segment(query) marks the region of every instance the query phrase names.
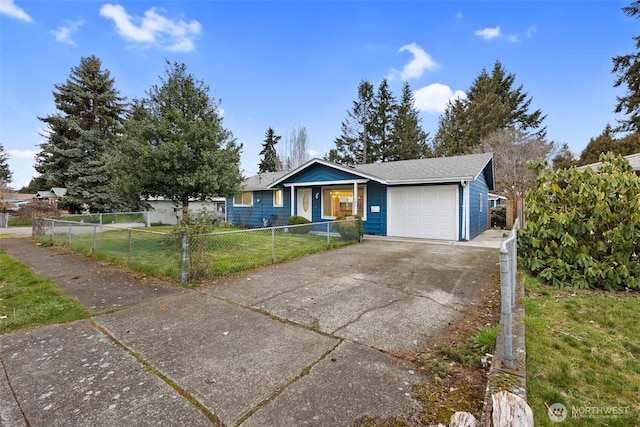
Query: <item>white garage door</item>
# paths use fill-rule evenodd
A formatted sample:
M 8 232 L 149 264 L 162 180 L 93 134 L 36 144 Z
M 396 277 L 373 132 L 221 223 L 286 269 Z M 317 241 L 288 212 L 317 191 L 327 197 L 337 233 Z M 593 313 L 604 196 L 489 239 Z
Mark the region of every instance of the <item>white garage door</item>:
M 387 235 L 391 236 L 451 240 L 458 240 L 458 232 L 457 185 L 447 185 L 445 186 L 393 187 L 387 189 Z

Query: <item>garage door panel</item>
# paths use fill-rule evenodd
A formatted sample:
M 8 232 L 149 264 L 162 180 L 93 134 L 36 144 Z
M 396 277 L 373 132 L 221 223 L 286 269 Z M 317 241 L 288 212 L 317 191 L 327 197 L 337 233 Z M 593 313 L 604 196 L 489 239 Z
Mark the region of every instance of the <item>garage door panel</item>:
M 453 185 L 446 186 L 429 186 L 388 188 L 387 193 L 388 213 L 387 234 L 390 236 L 453 240 L 457 240 L 457 186 Z

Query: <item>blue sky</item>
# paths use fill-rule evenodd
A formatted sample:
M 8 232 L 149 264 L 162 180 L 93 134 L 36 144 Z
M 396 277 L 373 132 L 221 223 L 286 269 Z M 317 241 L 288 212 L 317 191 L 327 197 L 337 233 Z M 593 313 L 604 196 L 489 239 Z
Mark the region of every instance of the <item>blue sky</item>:
M 220 99 L 225 125 L 243 145 L 242 166 L 245 176 L 256 173 L 265 132 L 271 125 L 279 135 L 287 135 L 295 125 L 306 126 L 311 157 L 321 157 L 332 147 L 363 78 L 377 86 L 384 77 L 389 78 L 392 91 L 398 98 L 405 79 L 414 90 L 424 129 L 433 136 L 447 101 L 467 90 L 484 67 L 490 71 L 497 59 L 533 99 L 532 107 L 547 113 L 548 139 L 567 144 L 577 154 L 610 123 L 622 117 L 613 113 L 616 96 L 625 93 L 613 87 L 612 56 L 634 52 L 633 36 L 640 35 L 638 21 L 624 15 L 620 9 L 631 1 L 322 1 L 108 1 L 78 0 L 74 1 L 0 0 L 0 141 L 8 153 L 14 188 L 26 185 L 35 173 L 32 166 L 41 141 L 43 124 L 36 118 L 55 113 L 52 92 L 55 84 L 63 84 L 82 56 L 97 55 L 115 79 L 115 86 L 127 99 L 140 98 L 164 73 L 166 60 L 185 63 L 189 72 L 210 86 L 212 98 Z

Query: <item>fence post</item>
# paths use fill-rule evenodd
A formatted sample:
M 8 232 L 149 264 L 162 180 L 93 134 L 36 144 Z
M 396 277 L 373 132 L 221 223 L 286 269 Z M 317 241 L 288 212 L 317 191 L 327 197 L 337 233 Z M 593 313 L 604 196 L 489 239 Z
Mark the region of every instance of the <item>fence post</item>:
M 103 223 L 103 218 L 102 213 L 99 213 L 99 224 L 102 225 Z
M 276 262 L 275 251 L 275 228 L 273 227 L 271 227 L 271 244 L 272 260 L 272 264 Z
M 51 240 L 53 243 L 54 239 L 54 231 L 55 223 L 52 219 L 51 222 Z
M 148 229 L 151 225 L 150 224 L 150 218 L 149 211 L 147 211 L 145 212 L 146 216 L 146 226 Z
M 68 245 L 71 245 L 71 239 L 72 229 L 72 225 L 69 221 L 68 226 Z
M 97 227 L 95 224 L 93 227 L 93 245 L 92 249 L 94 253 L 95 253 L 97 245 Z
M 188 242 L 186 233 L 182 238 L 182 252 L 181 256 L 180 275 L 180 280 L 183 284 L 187 282 L 187 260 L 188 262 L 187 254 Z
M 128 264 L 132 263 L 131 262 L 132 248 L 132 231 L 130 228 L 128 231 Z
M 504 342 L 503 346 L 504 350 L 503 360 L 507 368 L 513 368 L 512 332 L 512 295 L 511 273 L 510 269 L 511 265 L 510 256 L 507 243 L 503 242 L 500 248 L 500 266 L 501 288 L 501 315 L 500 326 L 503 330 L 503 336 Z
M 330 222 L 327 222 L 326 225 L 327 243 L 328 248 L 330 245 L 330 233 L 329 235 L 330 229 Z

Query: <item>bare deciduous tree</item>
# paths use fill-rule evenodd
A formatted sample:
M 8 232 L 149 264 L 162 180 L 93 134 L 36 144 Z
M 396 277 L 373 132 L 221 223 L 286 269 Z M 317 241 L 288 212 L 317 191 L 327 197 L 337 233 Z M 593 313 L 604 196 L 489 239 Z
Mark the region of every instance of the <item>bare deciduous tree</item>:
M 284 170 L 292 170 L 305 163 L 309 158 L 307 143 L 307 132 L 305 127 L 298 124 L 293 126 L 292 131 L 286 135 L 285 142 L 282 153 L 277 156 L 282 160 Z
M 547 159 L 553 152 L 554 143 L 540 139 L 512 128 L 495 131 L 485 138 L 476 151 L 481 152 L 490 152 L 494 153 L 495 177 L 495 191 L 513 201 L 529 189 L 535 186 L 536 174 L 526 167 L 527 163 Z

